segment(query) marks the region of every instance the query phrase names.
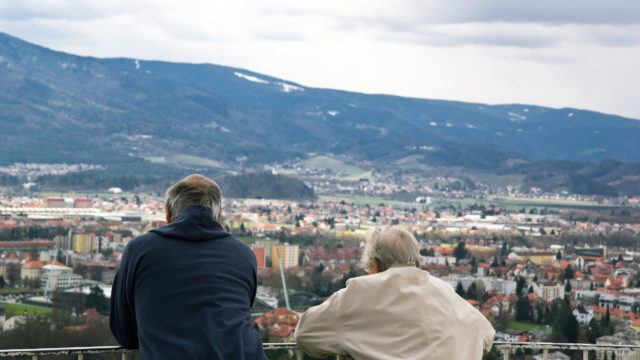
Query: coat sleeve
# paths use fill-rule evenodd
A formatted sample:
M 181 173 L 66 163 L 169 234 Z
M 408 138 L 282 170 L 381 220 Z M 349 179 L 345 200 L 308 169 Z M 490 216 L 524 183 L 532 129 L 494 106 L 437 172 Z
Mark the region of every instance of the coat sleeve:
M 134 271 L 131 260 L 132 255 L 130 246 L 127 246 L 123 254 L 119 268 L 116 274 L 112 288 L 110 303 L 110 312 L 109 317 L 111 330 L 118 343 L 125 348 L 130 349 L 138 349 L 138 335 L 133 292 L 134 275 Z
M 483 347 L 484 353 L 488 353 L 491 349 L 493 345 L 495 333 L 495 330 L 491 324 L 484 316 L 485 315 L 479 314 L 482 318 L 481 321 L 483 328 Z
M 331 355 L 344 355 L 342 343 L 343 326 L 341 320 L 341 303 L 345 289 L 342 289 L 334 294 L 322 304 L 308 309 L 301 317 L 298 323 L 295 333 L 295 340 L 299 348 L 310 356 L 319 358 Z
M 252 308 L 255 302 L 257 291 L 258 278 L 257 269 L 257 261 L 255 255 L 252 251 L 251 253 L 251 257 L 252 277 L 251 291 L 252 291 L 250 304 Z

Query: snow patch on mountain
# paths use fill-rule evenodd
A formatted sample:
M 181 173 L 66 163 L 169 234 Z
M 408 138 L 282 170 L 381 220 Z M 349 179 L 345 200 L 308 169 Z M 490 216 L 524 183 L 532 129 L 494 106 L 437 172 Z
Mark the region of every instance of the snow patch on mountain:
M 267 84 L 269 83 L 269 81 L 253 76 L 245 74 L 238 72 L 234 72 L 234 75 L 245 80 L 258 83 Z
M 513 122 L 519 122 L 524 121 L 527 119 L 526 116 L 524 116 L 520 114 L 512 112 L 509 112 L 508 115 L 510 121 Z
M 594 148 L 578 153 L 581 155 L 588 155 L 596 153 L 602 153 L 606 152 L 606 149 L 604 148 Z
M 281 91 L 282 91 L 286 93 L 297 91 L 303 91 L 305 90 L 301 87 L 295 85 L 289 84 L 282 82 L 278 82 L 280 83 L 276 83 L 281 87 Z

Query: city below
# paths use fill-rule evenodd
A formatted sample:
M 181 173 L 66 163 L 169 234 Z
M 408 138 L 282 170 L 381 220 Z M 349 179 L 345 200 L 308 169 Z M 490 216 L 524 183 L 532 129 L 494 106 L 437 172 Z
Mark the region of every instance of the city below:
M 251 247 L 257 259 L 260 284 L 252 315 L 264 342 L 291 342 L 300 313 L 345 286 L 347 279 L 365 274 L 360 264 L 363 247 L 370 235 L 381 226 L 401 225 L 413 232 L 419 241 L 423 257 L 421 267 L 449 283 L 464 298 L 483 313 L 495 325 L 497 342 L 548 342 L 640 345 L 640 268 L 637 264 L 640 221 L 638 198 L 610 198 L 549 194 L 521 193 L 507 188 L 468 192 L 447 186 L 420 186 L 410 178 L 382 183 L 367 179 L 346 179 L 319 173 L 304 178 L 318 195 L 308 200 L 225 198 L 222 219 L 228 231 Z M 125 245 L 136 236 L 166 223 L 162 194 L 124 192 L 116 187 L 98 193 L 8 191 L 0 199 L 0 299 L 3 348 L 108 345 L 116 344 L 109 334 L 107 320 L 111 286 Z M 31 341 L 11 334 L 40 327 L 53 323 L 50 340 Z M 400 194 L 423 192 L 411 201 L 393 199 Z M 87 333 L 98 334 L 86 343 Z M 66 340 L 54 334 L 60 331 Z

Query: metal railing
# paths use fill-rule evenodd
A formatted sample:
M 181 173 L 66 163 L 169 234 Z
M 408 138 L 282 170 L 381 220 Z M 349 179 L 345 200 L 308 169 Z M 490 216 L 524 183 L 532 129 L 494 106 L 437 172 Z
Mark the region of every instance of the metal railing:
M 129 353 L 137 353 L 137 350 L 133 350 L 125 349 L 119 346 L 93 346 L 91 347 L 75 347 L 53 348 L 21 349 L 10 349 L 0 350 L 0 358 L 7 357 L 28 357 L 33 360 L 37 360 L 40 356 L 53 355 L 76 355 L 78 360 L 84 360 L 86 355 L 97 354 L 121 354 L 121 359 L 126 360 Z M 281 350 L 288 350 L 294 353 L 297 360 L 303 360 L 303 352 L 299 349 L 295 343 L 264 343 L 262 348 L 266 351 Z M 336 359 L 346 359 L 341 356 L 337 356 Z
M 541 354 L 543 360 L 550 359 L 550 351 L 566 351 L 581 352 L 583 360 L 590 360 L 590 354 L 596 354 L 595 358 L 599 360 L 607 360 L 611 359 L 622 360 L 640 360 L 640 345 L 625 345 L 603 344 L 565 343 L 527 342 L 495 342 L 494 347 L 501 353 L 504 360 L 509 360 L 511 355 L 516 353 L 520 350 L 529 350 L 535 353 Z
M 549 359 L 551 351 L 578 351 L 582 353 L 584 360 L 589 360 L 592 353 L 596 355 L 596 359 L 603 360 L 613 359 L 615 354 L 615 360 L 640 360 L 640 345 L 587 344 L 561 343 L 510 342 L 495 342 L 494 347 L 502 356 L 503 360 L 509 360 L 513 354 L 525 350 L 541 354 L 543 359 Z M 84 360 L 86 355 L 97 354 L 121 354 L 121 360 L 127 360 L 127 353 L 136 353 L 136 350 L 130 350 L 117 346 L 96 346 L 90 347 L 43 348 L 33 349 L 14 349 L 0 350 L 0 357 L 29 357 L 33 360 L 37 360 L 40 356 L 51 355 L 76 355 L 78 360 Z M 295 343 L 264 343 L 263 347 L 266 352 L 277 350 L 289 350 L 294 354 L 297 360 L 303 359 L 303 354 Z M 347 359 L 347 357 L 337 356 L 336 359 Z

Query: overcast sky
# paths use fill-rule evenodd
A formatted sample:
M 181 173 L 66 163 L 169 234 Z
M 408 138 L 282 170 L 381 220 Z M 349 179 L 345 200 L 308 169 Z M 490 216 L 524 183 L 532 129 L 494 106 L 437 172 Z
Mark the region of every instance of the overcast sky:
M 576 107 L 640 118 L 640 0 L 518 0 L 319 0 L 242 1 L 186 0 L 0 0 L 0 30 L 45 46 L 79 54 L 106 57 L 119 56 L 189 62 L 206 62 L 240 67 L 312 86 L 378 93 L 492 103 L 523 103 L 562 107 Z

